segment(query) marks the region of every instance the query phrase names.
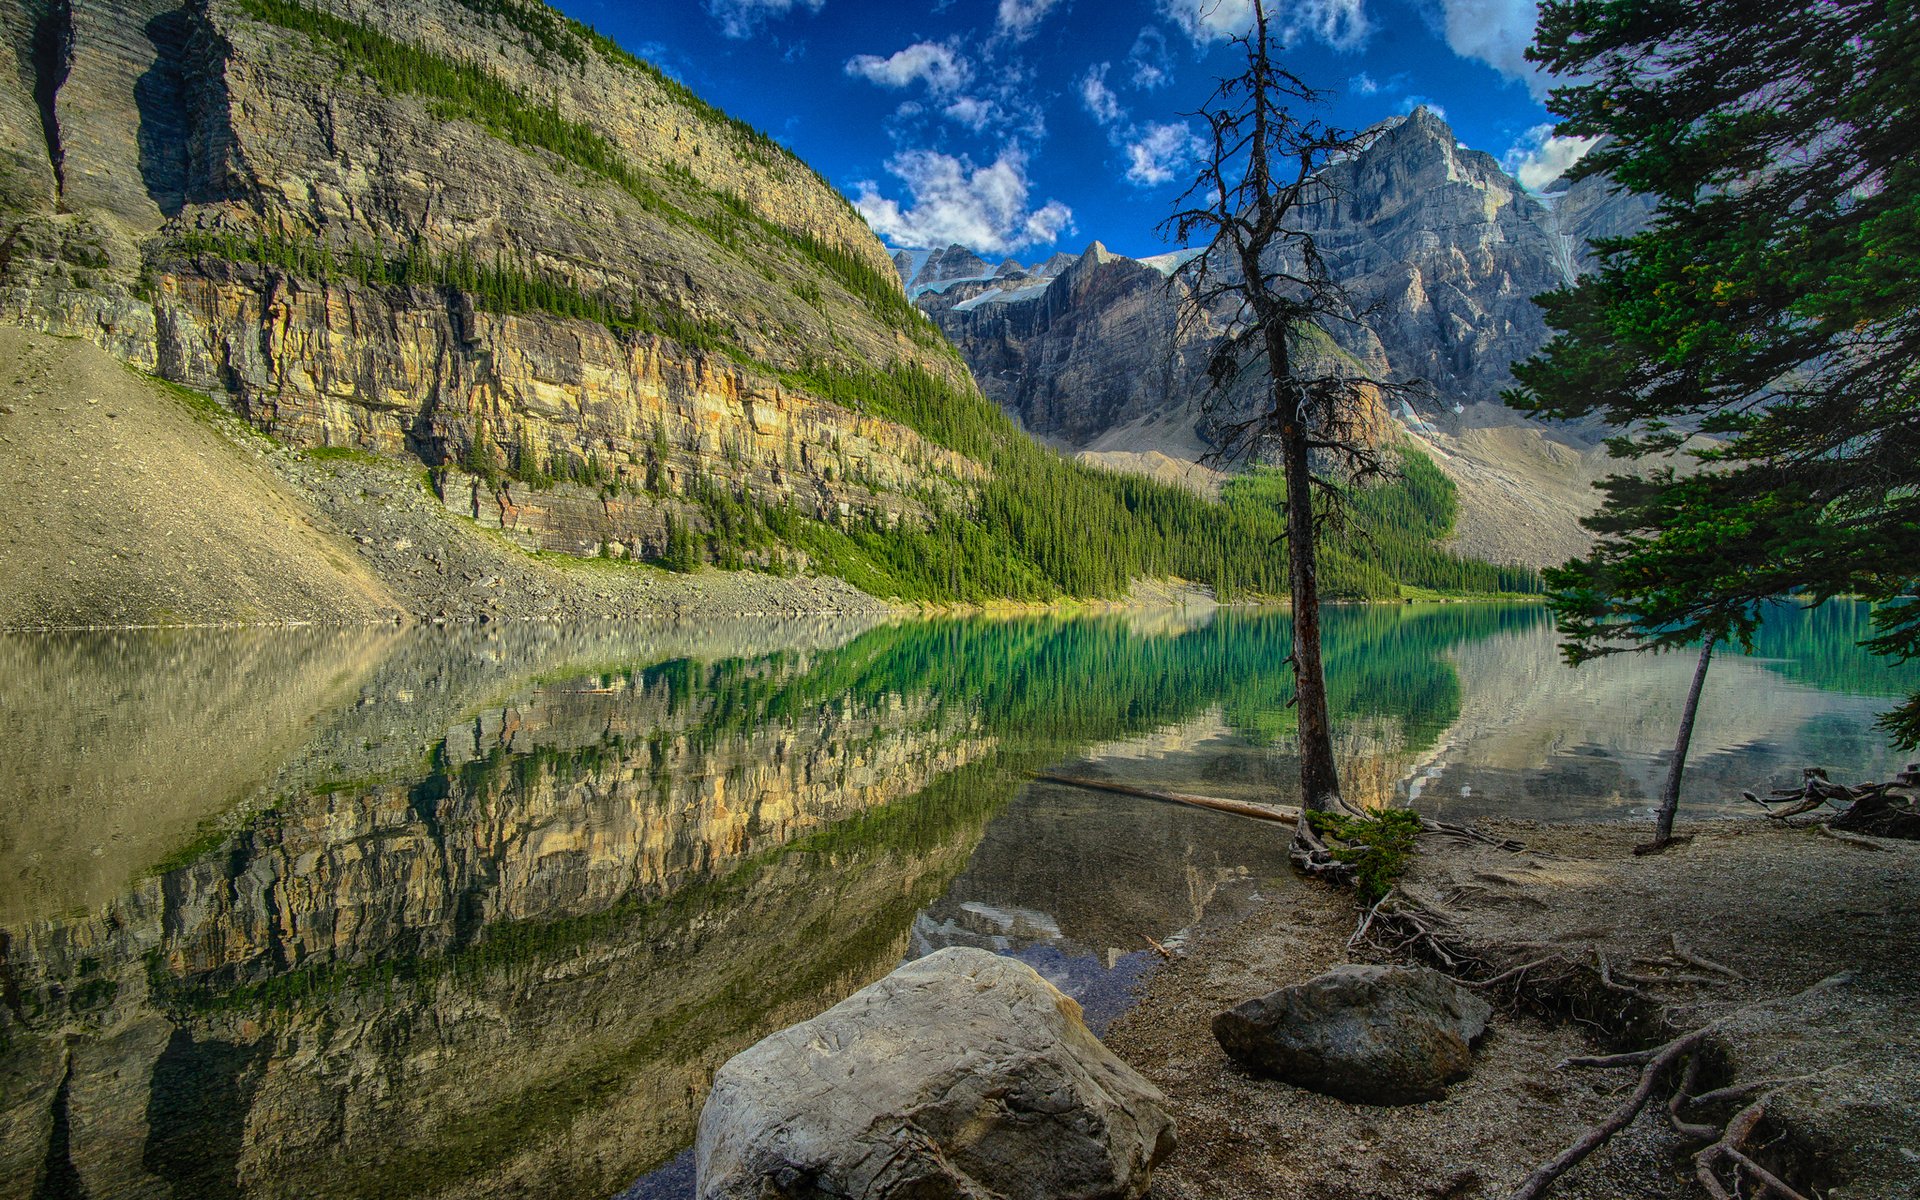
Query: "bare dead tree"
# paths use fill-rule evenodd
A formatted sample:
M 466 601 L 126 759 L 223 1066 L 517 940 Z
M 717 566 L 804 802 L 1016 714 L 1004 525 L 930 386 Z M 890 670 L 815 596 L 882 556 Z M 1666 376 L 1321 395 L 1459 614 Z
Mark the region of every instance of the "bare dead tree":
M 1312 235 L 1310 211 L 1334 198 L 1326 167 L 1358 152 L 1367 138 L 1297 114 L 1326 98 L 1279 64 L 1264 0 L 1254 0 L 1251 30 L 1235 39 L 1247 62 L 1244 73 L 1222 81 L 1195 117 L 1206 125 L 1207 156 L 1195 181 L 1161 229 L 1179 245 L 1204 239 L 1204 250 L 1176 272 L 1169 285 L 1184 292 L 1183 318 L 1225 325 L 1208 361 L 1209 401 L 1221 458 L 1275 461 L 1285 474 L 1285 543 L 1292 608 L 1303 815 L 1298 836 L 1310 846 L 1317 842 L 1303 813 L 1341 808 L 1321 655 L 1316 538 L 1325 522 L 1338 514 L 1342 490 L 1388 471 L 1373 425 L 1387 395 L 1410 388 L 1330 364 L 1311 347 L 1329 340 L 1328 327 L 1357 321 L 1359 309 L 1331 274 Z M 1238 383 L 1251 380 L 1263 385 L 1262 401 L 1249 412 L 1235 412 L 1228 399 Z

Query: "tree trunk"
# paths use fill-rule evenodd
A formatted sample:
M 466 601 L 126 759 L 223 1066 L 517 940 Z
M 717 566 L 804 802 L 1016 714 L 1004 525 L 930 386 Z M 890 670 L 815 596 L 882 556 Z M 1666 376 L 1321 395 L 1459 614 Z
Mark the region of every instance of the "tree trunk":
M 1302 809 L 1320 812 L 1331 808 L 1339 789 L 1333 750 L 1321 650 L 1316 553 L 1312 508 L 1311 462 L 1304 431 L 1296 418 L 1284 422 L 1281 435 L 1285 478 L 1287 547 L 1293 627 Z
M 1656 828 L 1653 841 L 1647 845 L 1649 849 L 1660 849 L 1671 841 L 1681 782 L 1702 690 L 1718 634 L 1710 632 L 1705 639 L 1701 648 L 1676 737 L 1673 753 L 1656 817 Z

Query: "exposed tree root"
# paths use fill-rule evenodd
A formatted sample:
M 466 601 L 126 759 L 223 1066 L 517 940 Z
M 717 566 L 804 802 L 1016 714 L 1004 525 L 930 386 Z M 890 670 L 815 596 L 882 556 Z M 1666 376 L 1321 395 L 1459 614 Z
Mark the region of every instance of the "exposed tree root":
M 1809 1200 L 1802 1193 L 1791 1187 L 1746 1155 L 1744 1148 L 1745 1142 L 1764 1115 L 1765 1106 L 1773 1093 L 1768 1093 L 1744 1108 L 1729 1121 L 1718 1139 L 1695 1155 L 1696 1176 L 1713 1200 L 1733 1200 L 1742 1194 L 1739 1181 L 1743 1171 L 1762 1186 L 1761 1194 L 1779 1200 Z M 1719 1167 L 1722 1162 L 1731 1166 L 1732 1190 L 1724 1186 L 1719 1176 Z
M 1304 873 L 1340 884 L 1351 884 L 1356 876 L 1353 866 L 1338 859 L 1331 848 L 1312 827 L 1306 813 L 1302 812 L 1296 824 L 1292 843 L 1289 850 L 1289 857 L 1296 868 Z
M 1682 942 L 1677 934 L 1669 934 L 1669 940 L 1671 948 L 1670 957 L 1679 962 L 1725 976 L 1735 981 L 1745 981 L 1746 977 L 1739 972 L 1719 963 L 1699 955 L 1691 950 Z
M 1534 1200 L 1563 1175 L 1632 1121 L 1648 1103 L 1662 1077 L 1672 1066 L 1694 1050 L 1712 1031 L 1712 1025 L 1697 1029 L 1652 1050 L 1632 1054 L 1570 1059 L 1561 1065 L 1606 1067 L 1640 1065 L 1641 1074 L 1633 1093 L 1604 1120 L 1586 1131 L 1570 1146 L 1530 1175 L 1513 1195 L 1513 1200 Z
M 1693 1094 L 1701 1072 L 1701 1053 L 1709 1038 L 1753 1009 L 1774 1001 L 1759 1001 L 1648 1049 L 1611 1055 L 1572 1057 L 1561 1064 L 1561 1069 L 1639 1067 L 1640 1074 L 1632 1094 L 1602 1121 L 1587 1130 L 1562 1152 L 1530 1175 L 1513 1195 L 1513 1200 L 1534 1200 L 1573 1167 L 1634 1120 L 1677 1066 L 1683 1069 L 1665 1103 L 1668 1124 L 1685 1137 L 1714 1140 L 1695 1155 L 1696 1174 L 1714 1200 L 1732 1200 L 1741 1193 L 1741 1174 L 1760 1185 L 1759 1193 L 1785 1200 L 1808 1200 L 1748 1156 L 1744 1145 L 1763 1115 L 1767 1101 L 1790 1079 L 1757 1081 Z M 1722 1125 L 1686 1120 L 1683 1109 L 1708 1107 L 1747 1096 L 1762 1089 L 1768 1089 Z M 1844 973 L 1824 979 L 1791 999 L 1797 1001 L 1822 989 L 1848 981 Z M 1732 1182 L 1731 1192 L 1719 1174 L 1724 1168 Z
M 1887 848 L 1870 838 L 1842 830 L 1837 830 L 1827 823 L 1817 823 L 1812 827 L 1819 835 L 1853 846 L 1872 851 L 1881 851 Z

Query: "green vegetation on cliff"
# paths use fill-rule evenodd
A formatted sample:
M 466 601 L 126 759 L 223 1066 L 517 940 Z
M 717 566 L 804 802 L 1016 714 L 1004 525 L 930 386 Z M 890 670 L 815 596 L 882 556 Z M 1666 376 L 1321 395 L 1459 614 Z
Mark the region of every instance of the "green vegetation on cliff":
M 690 228 L 737 252 L 779 243 L 838 282 L 880 322 L 928 345 L 942 341 L 900 292 L 896 282 L 872 265 L 806 232 L 761 219 L 739 195 L 708 188 L 682 167 L 654 177 L 636 168 L 607 136 L 585 123 L 568 118 L 552 105 L 532 100 L 486 70 L 390 37 L 375 29 L 290 0 L 241 0 L 244 11 L 258 20 L 302 34 L 332 48 L 386 92 L 422 96 L 441 120 L 469 120 L 513 145 L 550 154 L 621 189 L 648 210 Z M 551 50 L 576 44 L 558 14 L 505 0 L 459 0 L 472 11 L 501 16 Z M 721 119 L 764 162 L 771 140 L 699 101 L 684 86 L 672 84 L 669 93 L 705 117 Z M 666 78 L 649 66 L 646 73 L 658 83 Z
M 816 368 L 788 375 L 791 382 L 830 400 L 895 420 L 989 468 L 992 474 L 971 514 L 942 513 L 931 530 L 868 528 L 801 538 L 802 544 L 859 587 L 910 600 L 1052 599 L 1057 596 L 1110 597 L 1124 594 L 1132 580 L 1173 576 L 1209 583 L 1222 598 L 1285 593 L 1278 472 L 1263 471 L 1234 482 L 1218 504 L 1170 484 L 1078 464 L 1032 441 L 993 402 L 908 366 L 885 371 Z M 1350 525 L 1327 552 L 1322 585 L 1332 595 L 1359 598 L 1398 597 L 1402 586 L 1485 594 L 1538 592 L 1537 572 L 1461 559 L 1438 548 L 1452 530 L 1456 506 L 1452 484 L 1423 454 L 1406 449 L 1401 479 L 1352 493 Z
M 692 351 L 716 354 L 803 392 L 907 427 L 987 468 L 985 483 L 966 483 L 967 500 L 933 480 L 912 496 L 925 516 L 900 517 L 875 504 L 833 523 L 715 476 L 682 482 L 668 498 L 655 471 L 646 489 L 702 512 L 697 531 L 679 515 L 667 565 L 684 570 L 700 561 L 784 570 L 790 549 L 802 551 L 815 567 L 882 597 L 927 602 L 1117 597 L 1139 578 L 1180 577 L 1210 584 L 1221 597 L 1276 596 L 1285 592 L 1278 475 L 1263 472 L 1233 485 L 1219 504 L 1167 484 L 1083 466 L 1038 445 L 977 390 L 958 384 L 952 349 L 907 301 L 895 278 L 852 251 L 758 215 L 740 195 L 706 186 L 684 164 L 668 162 L 643 171 L 606 132 L 518 89 L 489 70 L 295 0 L 238 0 L 251 18 L 303 35 L 384 93 L 417 96 L 442 121 L 466 120 L 505 142 L 614 187 L 731 260 L 751 261 L 771 284 L 825 314 L 819 283 L 835 282 L 864 316 L 915 345 L 893 361 L 831 335 L 806 338 L 790 327 L 770 345 L 741 328 L 618 283 L 467 247 L 340 245 L 335 234 L 174 232 L 163 249 L 186 258 L 210 255 L 324 281 L 343 278 L 384 289 L 441 289 L 485 310 L 593 321 L 617 334 L 665 337 Z M 1430 464 L 1409 453 L 1405 479 L 1356 494 L 1351 531 L 1329 551 L 1324 587 L 1338 597 L 1398 597 L 1404 588 L 1493 594 L 1537 591 L 1532 572 L 1460 560 L 1438 549 L 1452 525 L 1452 487 Z M 481 475 L 544 485 L 556 478 L 612 490 L 640 487 L 582 449 L 567 458 L 502 444 L 476 424 L 470 444 L 449 453 Z M 543 6 L 512 0 L 457 0 L 464 8 L 525 37 L 536 58 L 582 63 L 596 38 Z M 862 484 L 842 461 L 831 477 L 837 486 Z

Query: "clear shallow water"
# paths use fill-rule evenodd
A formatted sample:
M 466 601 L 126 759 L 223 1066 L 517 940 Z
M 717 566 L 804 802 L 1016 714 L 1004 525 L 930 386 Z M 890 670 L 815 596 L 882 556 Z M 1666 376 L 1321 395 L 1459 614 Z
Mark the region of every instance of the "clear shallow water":
M 1031 782 L 1029 771 L 1053 769 L 1184 791 L 1284 801 L 1292 794 L 1285 617 L 1223 613 L 879 625 L 830 621 L 695 628 L 261 631 L 0 639 L 0 991 L 0 1178 L 23 1195 L 151 1196 L 686 1195 L 685 1146 L 712 1070 L 765 1032 L 812 1015 L 911 956 L 960 943 L 1018 955 L 1081 999 L 1096 1027 L 1113 1017 L 1161 943 L 1289 885 L 1281 839 L 1236 817 Z M 1614 817 L 1642 810 L 1657 788 L 1691 660 L 1627 658 L 1566 670 L 1539 609 L 1459 605 L 1335 610 L 1327 621 L 1327 656 L 1347 794 L 1465 816 Z M 1872 716 L 1914 680 L 1853 649 L 1865 610 L 1781 613 L 1752 656 L 1715 662 L 1690 767 L 1686 812 L 1734 811 L 1739 788 L 1789 781 L 1816 762 L 1845 780 L 1883 775 L 1901 760 L 1871 730 Z

